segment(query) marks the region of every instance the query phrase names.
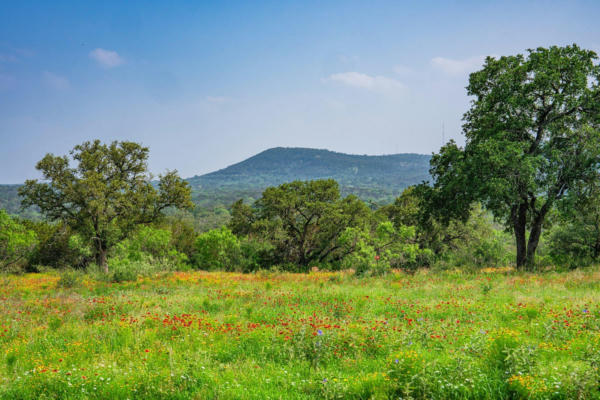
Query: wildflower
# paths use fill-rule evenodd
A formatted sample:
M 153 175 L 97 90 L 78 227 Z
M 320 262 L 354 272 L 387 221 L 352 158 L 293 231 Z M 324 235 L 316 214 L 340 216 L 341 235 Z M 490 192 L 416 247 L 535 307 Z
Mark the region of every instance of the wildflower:
M 317 330 L 317 333 L 320 337 L 323 333 L 322 330 L 318 329 L 320 330 Z
M 398 364 L 399 363 L 399 359 L 395 359 L 394 362 L 394 363 Z

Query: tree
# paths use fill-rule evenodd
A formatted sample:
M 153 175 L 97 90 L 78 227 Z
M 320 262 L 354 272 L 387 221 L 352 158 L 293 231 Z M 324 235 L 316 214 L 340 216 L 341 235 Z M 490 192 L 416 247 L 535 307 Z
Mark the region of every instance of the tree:
M 339 187 L 335 180 L 296 181 L 265 189 L 262 196 L 252 208 L 239 201 L 233 205 L 230 227 L 235 234 L 265 239 L 275 247 L 280 261 L 284 263 L 294 263 L 306 268 L 312 263 L 320 263 L 338 260 L 342 255 L 342 249 L 338 239 L 347 227 L 357 226 L 364 223 L 370 215 L 370 210 L 363 202 L 354 196 L 340 198 Z
M 464 219 L 450 218 L 448 213 L 436 214 L 437 208 L 431 210 L 431 193 L 433 189 L 428 185 L 424 183 L 406 188 L 394 202 L 379 209 L 377 213 L 382 214 L 393 223 L 394 227 L 400 231 L 403 227 L 415 227 L 415 240 L 421 250 L 429 249 L 433 254 L 440 256 L 450 250 L 454 250 L 459 243 L 463 243 L 470 235 L 466 222 L 470 217 L 469 213 Z M 427 258 L 422 260 L 425 264 L 433 260 Z
M 467 91 L 474 99 L 465 115 L 463 129 L 467 140 L 463 149 L 451 141 L 431 161 L 431 174 L 434 179 L 432 207 L 450 217 L 466 217 L 471 203 L 478 200 L 514 233 L 517 248 L 516 263 L 519 268 L 532 265 L 546 217 L 560 199 L 578 182 L 586 180 L 597 170 L 600 160 L 600 67 L 595 61 L 599 59 L 594 52 L 572 46 L 528 49 L 528 56 L 519 55 L 486 59 L 483 69 L 470 75 Z
M 33 250 L 37 242 L 35 233 L 13 219 L 7 214 L 5 210 L 0 209 L 0 270 L 5 270 L 17 264 L 25 259 Z
M 93 245 L 96 262 L 108 273 L 107 253 L 116 243 L 122 240 L 140 224 L 148 224 L 160 218 L 164 210 L 170 207 L 185 208 L 192 207 L 189 188 L 186 182 L 180 179 L 175 171 L 169 172 L 159 178 L 157 191 L 152 183 L 152 177 L 147 170 L 148 148 L 133 142 L 112 142 L 109 146 L 97 140 L 77 145 L 70 153 L 71 157 L 48 154 L 35 166 L 43 174 L 44 182 L 28 180 L 18 193 L 23 197 L 22 206 L 27 207 L 35 204 L 48 219 L 65 221 L 70 227 Z
M 233 233 L 239 236 L 245 236 L 251 233 L 252 225 L 254 223 L 255 217 L 254 211 L 250 205 L 244 204 L 243 199 L 239 199 L 232 205 L 231 210 L 231 219 L 228 225 Z

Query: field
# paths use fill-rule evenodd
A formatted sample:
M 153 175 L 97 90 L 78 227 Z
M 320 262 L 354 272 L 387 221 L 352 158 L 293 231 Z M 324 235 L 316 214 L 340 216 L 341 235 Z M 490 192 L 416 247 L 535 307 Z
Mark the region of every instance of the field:
M 248 275 L 218 272 L 174 272 L 121 283 L 101 282 L 84 275 L 76 279 L 52 273 L 1 277 L 0 350 L 0 397 L 8 399 L 81 398 L 119 399 L 134 398 L 260 399 L 331 398 L 599 398 L 600 330 L 600 269 L 590 269 L 564 273 L 519 274 L 504 270 L 490 270 L 474 275 L 455 272 L 440 274 L 420 272 L 413 276 L 397 273 L 380 278 L 357 278 L 348 273 L 291 274 L 267 273 Z

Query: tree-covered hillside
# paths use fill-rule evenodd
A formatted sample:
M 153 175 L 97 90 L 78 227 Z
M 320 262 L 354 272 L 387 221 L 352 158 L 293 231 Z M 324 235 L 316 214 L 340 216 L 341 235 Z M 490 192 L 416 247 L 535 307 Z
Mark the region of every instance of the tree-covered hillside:
M 6 210 L 8 214 L 20 215 L 20 216 L 31 219 L 35 219 L 39 218 L 39 214 L 34 208 L 30 208 L 24 211 L 21 210 L 21 204 L 20 199 L 18 195 L 18 190 L 21 185 L 13 184 L 0 184 L 0 209 Z
M 267 150 L 241 162 L 215 172 L 187 179 L 193 189 L 195 202 L 202 205 L 210 205 L 218 203 L 227 205 L 241 197 L 251 200 L 257 198 L 265 188 L 296 180 L 311 180 L 329 178 L 335 179 L 339 184 L 343 194 L 354 194 L 365 200 L 380 203 L 391 203 L 406 187 L 429 179 L 428 173 L 430 156 L 417 154 L 400 154 L 376 156 L 360 155 L 352 155 L 325 150 L 305 148 L 285 148 L 280 147 Z

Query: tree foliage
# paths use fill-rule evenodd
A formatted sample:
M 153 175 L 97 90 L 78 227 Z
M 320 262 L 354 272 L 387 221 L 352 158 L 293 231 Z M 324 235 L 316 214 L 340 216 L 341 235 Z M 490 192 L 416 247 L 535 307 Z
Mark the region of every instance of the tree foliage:
M 441 216 L 466 219 L 472 202 L 479 201 L 515 234 L 517 253 L 516 262 L 519 267 L 533 264 L 543 226 L 549 213 L 571 188 L 595 175 L 600 161 L 600 70 L 596 53 L 573 46 L 530 49 L 527 55 L 504 56 L 497 59 L 488 56 L 482 69 L 470 75 L 468 94 L 474 97 L 470 109 L 464 116 L 464 129 L 466 144 L 463 149 L 451 140 L 431 161 L 431 173 L 434 180 L 430 209 Z
M 64 221 L 73 229 L 93 245 L 97 263 L 107 271 L 107 251 L 124 238 L 139 225 L 153 222 L 160 218 L 165 209 L 172 207 L 186 208 L 191 206 L 189 186 L 177 176 L 176 172 L 168 172 L 159 179 L 157 191 L 154 187 L 147 169 L 148 148 L 133 142 L 113 142 L 107 146 L 98 140 L 77 145 L 70 153 L 71 157 L 48 154 L 35 166 L 43 175 L 43 181 L 29 180 L 18 191 L 23 198 L 22 205 L 26 207 L 36 205 L 48 219 Z
M 37 242 L 35 232 L 26 228 L 25 226 L 19 223 L 8 215 L 5 210 L 0 209 L 0 270 L 7 270 L 18 265 L 20 262 L 24 261 L 34 248 Z
M 219 229 L 215 229 L 201 234 L 197 237 L 195 245 L 196 251 L 194 261 L 197 266 L 202 269 L 214 269 L 232 271 L 240 264 L 241 250 L 240 240 L 226 227 L 222 227 Z
M 87 242 L 82 240 L 81 236 L 76 234 L 69 226 L 62 222 L 57 222 L 22 220 L 22 224 L 35 233 L 37 238 L 37 244 L 28 258 L 27 266 L 27 270 L 32 271 L 37 271 L 40 266 L 56 268 L 83 268 L 91 260 L 93 255 Z
M 589 182 L 583 182 L 569 191 L 563 200 L 559 204 L 555 219 L 559 223 L 549 231 L 549 253 L 555 263 L 571 267 L 584 266 L 596 262 L 600 259 L 600 173 Z
M 284 263 L 294 263 L 304 267 L 311 265 L 337 260 L 341 257 L 342 250 L 337 240 L 347 227 L 358 226 L 366 223 L 370 215 L 370 211 L 364 203 L 354 196 L 340 197 L 338 184 L 333 180 L 318 180 L 314 181 L 295 181 L 266 189 L 253 208 L 239 202 L 234 205 L 230 226 L 236 234 L 260 236 L 269 240 L 275 247 L 280 261 Z

